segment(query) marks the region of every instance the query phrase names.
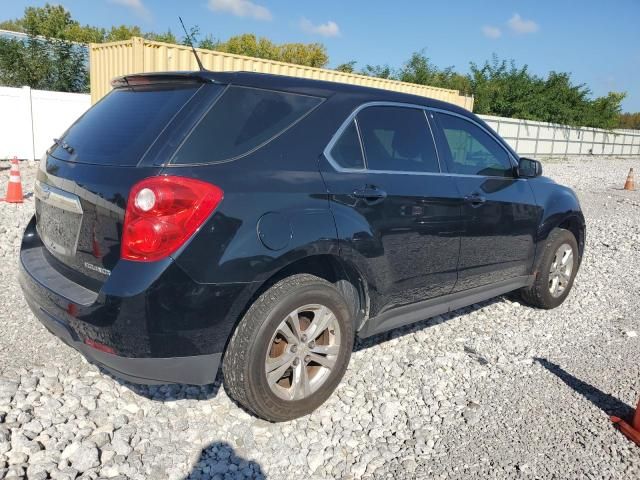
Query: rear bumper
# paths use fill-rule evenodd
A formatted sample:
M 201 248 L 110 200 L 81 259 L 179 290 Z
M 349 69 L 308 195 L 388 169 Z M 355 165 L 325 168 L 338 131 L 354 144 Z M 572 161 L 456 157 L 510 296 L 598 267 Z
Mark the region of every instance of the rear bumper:
M 134 264 L 121 261 L 97 293 L 84 287 L 56 269 L 46 255 L 38 250 L 43 248 L 31 221 L 25 232 L 19 262 L 19 279 L 25 299 L 35 315 L 46 328 L 93 363 L 122 379 L 141 384 L 176 383 L 204 385 L 215 381 L 226 342 L 250 291 L 248 284 L 196 284 L 169 259 L 163 263 Z
M 194 356 L 157 358 L 144 358 L 124 357 L 94 349 L 82 342 L 76 333 L 65 320 L 50 313 L 37 303 L 34 297 L 28 293 L 32 291 L 26 284 L 31 281 L 28 273 L 22 269 L 20 275 L 20 282 L 23 288 L 27 302 L 33 313 L 46 328 L 69 346 L 80 352 L 89 362 L 101 367 L 116 377 L 136 384 L 153 384 L 176 383 L 203 385 L 209 384 L 214 382 L 221 361 L 222 353 L 206 354 Z

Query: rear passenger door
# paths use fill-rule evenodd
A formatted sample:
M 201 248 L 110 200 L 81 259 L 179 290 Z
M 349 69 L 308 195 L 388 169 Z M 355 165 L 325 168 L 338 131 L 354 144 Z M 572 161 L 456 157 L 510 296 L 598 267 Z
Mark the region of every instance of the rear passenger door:
M 449 293 L 455 284 L 460 240 L 460 204 L 453 179 L 441 171 L 432 133 L 424 109 L 396 104 L 377 104 L 363 107 L 350 117 L 326 149 L 321 169 L 327 185 L 341 243 L 341 254 L 352 261 L 369 279 L 372 304 L 370 314 L 375 315 L 385 310 Z
M 511 153 L 483 126 L 469 118 L 456 114 L 441 111 L 432 113 L 439 127 L 435 132 L 439 140 L 439 154 L 452 174 L 461 195 L 464 230 L 462 235 L 457 283 L 454 292 L 501 282 L 508 282 L 530 274 L 533 260 L 538 219 L 538 211 L 533 194 L 527 179 L 515 177 Z

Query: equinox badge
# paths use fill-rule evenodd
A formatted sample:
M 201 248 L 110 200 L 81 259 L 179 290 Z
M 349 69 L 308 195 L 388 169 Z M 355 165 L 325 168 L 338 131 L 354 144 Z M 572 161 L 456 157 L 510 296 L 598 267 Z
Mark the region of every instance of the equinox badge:
M 88 269 L 97 272 L 101 273 L 101 274 L 109 276 L 111 273 L 111 271 L 107 269 L 94 265 L 88 262 L 84 262 L 84 266 Z

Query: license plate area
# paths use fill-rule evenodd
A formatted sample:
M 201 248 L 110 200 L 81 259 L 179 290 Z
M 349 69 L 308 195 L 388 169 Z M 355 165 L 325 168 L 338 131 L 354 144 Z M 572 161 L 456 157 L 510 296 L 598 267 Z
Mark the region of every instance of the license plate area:
M 36 208 L 36 228 L 41 239 L 46 248 L 55 256 L 74 257 L 77 249 L 81 226 L 83 213 L 79 198 L 74 194 L 37 181 L 35 186 Z

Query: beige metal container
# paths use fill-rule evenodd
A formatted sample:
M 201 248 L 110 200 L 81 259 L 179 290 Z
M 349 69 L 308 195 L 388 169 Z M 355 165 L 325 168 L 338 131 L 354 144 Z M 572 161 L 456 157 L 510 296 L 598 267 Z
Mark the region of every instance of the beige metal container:
M 115 77 L 126 74 L 151 72 L 197 70 L 198 67 L 190 47 L 147 40 L 138 37 L 125 41 L 96 44 L 90 44 L 90 61 L 91 95 L 92 103 L 96 102 L 111 90 L 110 82 Z M 460 95 L 458 91 L 360 75 L 255 58 L 203 49 L 197 49 L 204 67 L 213 71 L 251 71 L 346 83 L 396 91 L 442 100 L 458 105 L 469 110 L 473 109 L 473 97 Z

